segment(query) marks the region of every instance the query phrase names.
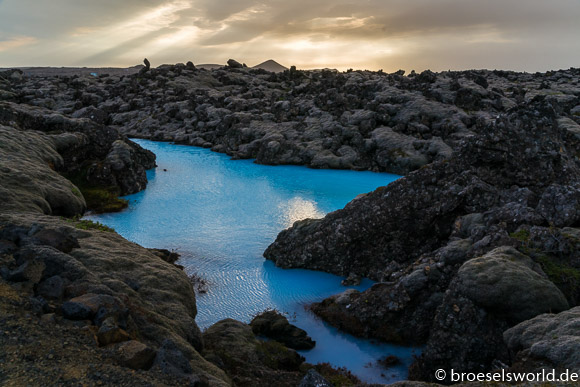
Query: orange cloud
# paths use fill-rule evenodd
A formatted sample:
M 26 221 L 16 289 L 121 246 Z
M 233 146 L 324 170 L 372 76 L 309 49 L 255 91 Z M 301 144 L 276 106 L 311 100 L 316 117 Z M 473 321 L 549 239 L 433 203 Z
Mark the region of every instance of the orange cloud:
M 0 41 L 0 52 L 7 51 L 16 48 L 36 43 L 38 41 L 36 38 L 28 36 L 17 36 L 19 37 L 14 37 L 8 40 Z

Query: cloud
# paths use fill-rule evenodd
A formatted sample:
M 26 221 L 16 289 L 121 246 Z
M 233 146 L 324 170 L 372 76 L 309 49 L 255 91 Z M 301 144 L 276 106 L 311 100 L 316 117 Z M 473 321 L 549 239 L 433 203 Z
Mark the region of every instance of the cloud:
M 24 46 L 30 45 L 36 43 L 37 39 L 33 37 L 27 36 L 17 36 L 19 37 L 14 37 L 7 40 L 0 40 L 0 52 L 9 50 Z
M 154 63 L 182 62 L 190 59 L 198 63 L 216 62 L 223 63 L 231 56 L 250 64 L 273 58 L 287 65 L 294 64 L 305 68 L 322 67 L 363 67 L 374 69 L 396 70 L 401 67 L 423 69 L 500 67 L 532 71 L 577 65 L 580 61 L 580 8 L 575 0 L 331 0 L 129 0 L 121 2 L 114 0 L 54 0 L 47 2 L 32 0 L 0 0 L 0 39 L 31 38 L 27 45 L 0 45 L 0 64 L 71 65 L 78 64 L 100 66 L 110 65 L 127 66 L 139 63 L 145 55 Z

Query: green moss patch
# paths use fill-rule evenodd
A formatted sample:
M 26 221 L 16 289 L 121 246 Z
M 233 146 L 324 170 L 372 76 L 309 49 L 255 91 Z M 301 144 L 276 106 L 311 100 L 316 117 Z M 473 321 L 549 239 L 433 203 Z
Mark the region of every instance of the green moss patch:
M 79 229 L 86 230 L 98 230 L 106 232 L 116 232 L 113 228 L 107 226 L 101 223 L 90 220 L 85 219 L 81 220 L 77 218 L 69 219 L 71 218 L 63 218 L 69 223 L 70 223 L 75 227 Z
M 529 242 L 530 237 L 530 233 L 529 230 L 525 229 L 521 229 L 518 231 L 514 232 L 510 234 L 510 237 L 518 240 L 523 243 L 525 243 Z
M 79 172 L 63 175 L 76 186 L 73 190 L 73 194 L 76 196 L 82 195 L 85 199 L 88 210 L 98 213 L 118 212 L 128 207 L 128 201 L 118 197 L 120 193 L 118 187 L 110 187 L 98 186 L 87 183 L 87 169 L 84 168 Z
M 94 188 L 96 187 L 88 188 L 81 188 L 79 187 L 85 199 L 88 209 L 97 213 L 118 212 L 128 207 L 128 201 L 118 197 L 115 189 L 109 188 Z
M 541 265 L 544 272 L 548 277 L 562 292 L 572 306 L 580 304 L 580 269 L 568 265 L 561 261 L 544 254 L 532 254 L 535 261 Z

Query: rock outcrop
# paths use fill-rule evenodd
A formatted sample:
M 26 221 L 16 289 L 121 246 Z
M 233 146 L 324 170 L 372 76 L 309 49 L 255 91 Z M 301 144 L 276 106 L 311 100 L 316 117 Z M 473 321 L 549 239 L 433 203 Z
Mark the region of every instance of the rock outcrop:
M 173 385 L 188 380 L 197 384 L 230 385 L 230 380 L 223 371 L 204 359 L 200 353 L 203 349 L 201 333 L 195 322 L 196 310 L 194 290 L 185 273 L 153 252 L 126 240 L 105 226 L 85 220 L 77 220 L 86 209 L 83 193 L 64 176 L 85 170 L 84 179 L 94 187 L 112 187 L 125 194 L 146 188 L 145 169 L 154 166 L 154 155 L 128 140 L 116 131 L 88 120 L 74 119 L 40 108 L 3 102 L 0 106 L 0 193 L 0 286 L 1 332 L 9 332 L 15 326 L 22 330 L 15 338 L 1 335 L 2 357 L 27 356 L 28 362 L 12 361 L 2 369 L 2 383 L 46 385 L 56 382 L 84 384 L 92 377 L 108 384 L 130 385 L 145 383 Z M 103 357 L 107 359 L 97 369 L 110 367 L 113 376 L 111 380 L 95 377 L 94 361 Z M 76 333 L 60 334 L 59 326 L 79 328 Z M 131 369 L 151 370 L 146 376 L 135 377 Z M 187 364 L 186 370 L 177 371 L 182 364 Z M 71 350 L 65 347 L 70 344 L 76 346 Z M 58 358 L 59 367 L 53 367 Z
M 113 189 L 117 195 L 125 195 L 142 191 L 146 186 L 147 180 L 145 170 L 155 167 L 155 156 L 149 151 L 130 141 L 116 130 L 89 119 L 74 119 L 47 109 L 22 104 L 8 103 L 0 103 L 0 123 L 22 132 L 40 132 L 53 143 L 53 148 L 60 154 L 62 161 L 53 164 L 53 169 L 79 183 L 89 187 L 105 187 Z
M 289 323 L 286 317 L 275 311 L 265 311 L 252 319 L 250 325 L 254 334 L 259 336 L 263 336 L 281 343 L 287 347 L 297 350 L 313 349 L 316 343 L 308 336 L 307 332 Z
M 87 77 L 81 76 L 8 79 L 12 99 L 32 105 L 47 107 L 61 113 L 82 115 L 114 127 L 129 136 L 208 147 L 236 158 L 255 158 L 259 164 L 299 164 L 319 168 L 337 168 L 382 171 L 405 174 L 431 162 L 449 159 L 463 138 L 475 133 L 478 121 L 490 121 L 522 102 L 529 102 L 538 96 L 546 98 L 561 111 L 563 117 L 576 124 L 580 116 L 573 113 L 578 105 L 574 80 L 578 75 L 577 69 L 541 74 L 525 74 L 499 71 L 429 72 L 406 77 L 400 73 L 386 74 L 381 72 L 353 71 L 342 73 L 330 70 L 300 71 L 294 68 L 276 73 L 261 69 L 246 69 L 239 62 L 231 61 L 232 66 L 220 67 L 210 71 L 181 64 L 160 66 L 140 75 Z
M 530 320 L 525 321 L 508 330 L 504 334 L 504 339 L 515 360 L 512 369 L 531 369 L 535 370 L 548 369 L 555 369 L 559 372 L 580 370 L 580 306 L 558 314 L 542 314 Z
M 266 342 L 257 340 L 250 326 L 235 320 L 227 319 L 214 324 L 204 332 L 203 337 L 205 347 L 206 358 L 225 370 L 232 376 L 235 385 L 244 386 L 269 385 L 286 386 L 295 386 L 299 384 L 303 374 L 299 373 L 300 367 L 305 360 L 299 354 L 274 341 Z M 265 379 L 269 382 L 264 384 Z
M 0 212 L 15 211 L 36 211 L 41 213 L 68 216 L 72 216 L 83 213 L 87 207 L 85 201 L 78 188 L 54 170 L 65 166 L 62 156 L 58 153 L 56 145 L 53 139 L 36 132 L 23 132 L 10 127 L 0 125 L 0 157 L 2 161 L 0 171 L 0 197 Z
M 451 159 L 433 163 L 383 188 L 354 200 L 343 209 L 327 215 L 324 219 L 300 221 L 281 233 L 264 254 L 279 266 L 321 270 L 344 276 L 361 275 L 380 281 L 365 292 L 349 291 L 313 305 L 312 310 L 331 323 L 354 334 L 400 343 L 427 344 L 422 355 L 411 368 L 411 378 L 434 381 L 434 370 L 441 368 L 480 372 L 490 370 L 497 360 L 510 364 L 509 350 L 503 340 L 503 332 L 514 325 L 543 313 L 563 311 L 577 304 L 580 265 L 576 252 L 580 217 L 574 204 L 580 195 L 580 171 L 575 140 L 569 140 L 569 129 L 558 124 L 558 109 L 544 98 L 538 98 L 532 103 L 519 107 L 489 123 L 481 122 L 476 125 L 474 135 L 464 139 Z

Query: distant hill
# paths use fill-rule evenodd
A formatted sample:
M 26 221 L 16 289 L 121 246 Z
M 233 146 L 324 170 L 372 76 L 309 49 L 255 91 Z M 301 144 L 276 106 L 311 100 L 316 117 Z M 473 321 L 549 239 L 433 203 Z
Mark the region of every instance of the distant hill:
M 224 65 L 216 64 L 201 64 L 197 65 L 198 64 L 194 65 L 198 68 L 202 69 L 211 70 L 219 68 L 224 67 Z
M 253 67 L 255 69 L 263 69 L 272 72 L 279 73 L 277 72 L 282 72 L 286 70 L 288 70 L 288 68 L 281 65 L 275 61 L 273 60 L 268 60 L 264 62 Z

